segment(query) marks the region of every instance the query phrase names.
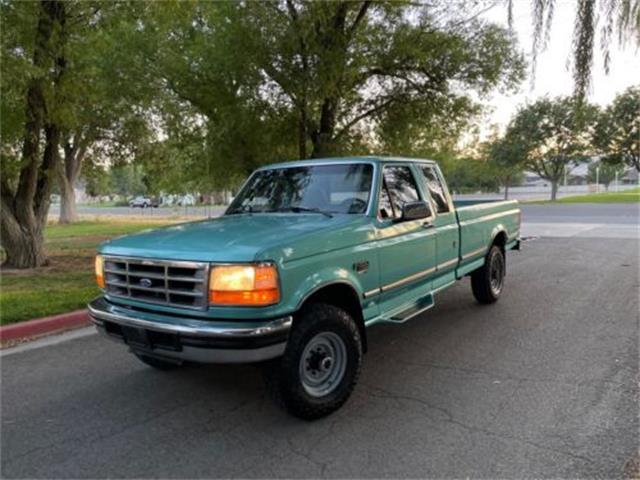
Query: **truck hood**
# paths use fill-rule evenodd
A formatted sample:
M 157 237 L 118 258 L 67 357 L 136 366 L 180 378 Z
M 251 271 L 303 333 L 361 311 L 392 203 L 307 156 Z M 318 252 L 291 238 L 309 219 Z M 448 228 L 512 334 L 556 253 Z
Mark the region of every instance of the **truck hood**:
M 346 232 L 363 223 L 367 218 L 359 215 L 336 215 L 331 218 L 316 214 L 285 214 L 244 214 L 224 216 L 218 218 L 176 225 L 116 238 L 101 244 L 98 251 L 103 254 L 178 260 L 217 262 L 237 262 L 269 259 L 278 260 L 289 260 L 362 241 L 362 235 L 355 235 L 356 238 L 346 238 L 344 234 L 335 235 L 336 231 Z M 312 241 L 304 241 L 302 237 L 313 237 Z

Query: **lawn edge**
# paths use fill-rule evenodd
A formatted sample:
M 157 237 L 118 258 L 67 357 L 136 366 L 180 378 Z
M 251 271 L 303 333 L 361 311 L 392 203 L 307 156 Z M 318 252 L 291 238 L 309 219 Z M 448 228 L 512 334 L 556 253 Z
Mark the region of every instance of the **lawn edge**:
M 0 341 L 4 342 L 28 339 L 44 336 L 90 325 L 90 322 L 87 309 L 83 309 L 61 314 L 44 317 L 12 324 L 0 327 Z

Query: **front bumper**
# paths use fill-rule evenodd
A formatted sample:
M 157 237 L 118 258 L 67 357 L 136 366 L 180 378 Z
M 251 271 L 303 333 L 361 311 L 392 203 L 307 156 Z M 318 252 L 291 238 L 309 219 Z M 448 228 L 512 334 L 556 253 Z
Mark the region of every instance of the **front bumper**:
M 106 299 L 99 297 L 88 305 L 89 316 L 100 332 L 110 338 L 128 345 L 134 352 L 178 362 L 187 361 L 202 363 L 253 363 L 278 357 L 284 353 L 288 335 L 292 322 L 292 317 L 288 316 L 264 321 L 235 321 L 207 320 L 149 312 L 110 303 Z

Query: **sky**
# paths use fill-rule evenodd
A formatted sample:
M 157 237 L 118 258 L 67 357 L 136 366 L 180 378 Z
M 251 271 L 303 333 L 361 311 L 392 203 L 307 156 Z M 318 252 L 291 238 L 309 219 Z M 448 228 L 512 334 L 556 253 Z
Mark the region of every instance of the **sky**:
M 523 83 L 519 93 L 506 95 L 496 94 L 485 101 L 489 108 L 485 125 L 496 124 L 503 129 L 519 106 L 535 100 L 546 95 L 551 97 L 571 94 L 573 90 L 573 79 L 567 65 L 570 55 L 576 4 L 577 0 L 556 0 L 550 39 L 546 50 L 538 57 L 535 82 L 532 88 L 529 78 Z M 597 47 L 594 60 L 592 81 L 588 101 L 604 106 L 611 102 L 616 95 L 632 85 L 640 83 L 640 51 L 633 44 L 622 48 L 614 40 L 610 48 L 612 61 L 609 75 L 605 74 L 598 38 L 595 43 Z M 529 61 L 532 42 L 532 27 L 531 0 L 514 0 L 514 28 L 521 46 Z M 501 3 L 483 14 L 483 18 L 507 26 L 507 6 Z

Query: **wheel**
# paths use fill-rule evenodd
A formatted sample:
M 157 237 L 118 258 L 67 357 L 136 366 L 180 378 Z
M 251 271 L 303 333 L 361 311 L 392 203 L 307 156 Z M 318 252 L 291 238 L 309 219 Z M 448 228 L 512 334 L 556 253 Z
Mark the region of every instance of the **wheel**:
M 164 360 L 158 358 L 135 352 L 133 353 L 139 360 L 147 365 L 159 370 L 163 370 L 164 371 L 174 369 L 182 365 L 180 363 Z
M 497 301 L 503 289 L 505 273 L 505 259 L 503 250 L 494 244 L 490 249 L 486 257 L 485 263 L 483 267 L 473 272 L 471 276 L 471 283 L 473 295 L 479 303 L 486 304 L 490 304 Z
M 276 401 L 290 413 L 302 419 L 311 420 L 323 417 L 337 410 L 347 401 L 358 379 L 362 361 L 362 344 L 359 331 L 355 322 L 347 312 L 335 306 L 316 302 L 305 308 L 296 319 L 292 328 L 284 355 L 266 365 L 265 374 L 267 388 Z

